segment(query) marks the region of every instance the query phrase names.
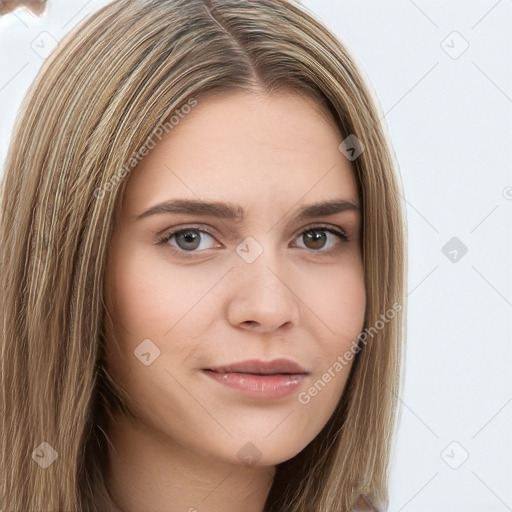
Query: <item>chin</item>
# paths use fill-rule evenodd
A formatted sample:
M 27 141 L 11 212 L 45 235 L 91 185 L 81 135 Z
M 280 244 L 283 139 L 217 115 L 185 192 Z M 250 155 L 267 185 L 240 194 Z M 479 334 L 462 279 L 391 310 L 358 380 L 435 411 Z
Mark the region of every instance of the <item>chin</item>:
M 231 444 L 232 448 L 228 453 L 224 452 L 218 457 L 229 463 L 244 466 L 253 467 L 274 466 L 291 459 L 303 450 L 308 443 L 297 445 L 285 445 L 282 439 L 277 438 L 271 442 L 267 439 L 257 439 L 250 441 L 239 442 L 235 441 Z

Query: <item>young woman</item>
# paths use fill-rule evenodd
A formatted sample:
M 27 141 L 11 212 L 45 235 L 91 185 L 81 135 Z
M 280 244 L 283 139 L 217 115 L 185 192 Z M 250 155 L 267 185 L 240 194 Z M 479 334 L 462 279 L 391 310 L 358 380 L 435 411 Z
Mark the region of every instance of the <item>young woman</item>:
M 22 104 L 9 149 L 2 184 L 0 236 L 2 304 L 2 511 L 39 511 L 338 512 L 387 510 L 388 475 L 402 371 L 405 303 L 405 228 L 395 167 L 375 103 L 346 49 L 327 28 L 292 0 L 116 0 L 99 11 L 65 37 L 44 64 Z

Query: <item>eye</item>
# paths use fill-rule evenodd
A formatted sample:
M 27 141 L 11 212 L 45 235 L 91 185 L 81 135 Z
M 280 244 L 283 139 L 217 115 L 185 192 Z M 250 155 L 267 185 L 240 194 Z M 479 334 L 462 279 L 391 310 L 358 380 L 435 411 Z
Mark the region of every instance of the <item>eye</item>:
M 190 228 L 182 228 L 166 234 L 161 237 L 158 243 L 163 245 L 166 244 L 170 245 L 173 250 L 188 252 L 198 252 L 196 250 L 201 244 L 204 235 L 213 239 L 214 239 L 213 235 L 209 233 L 209 231 L 203 228 L 188 227 Z M 169 242 L 174 238 L 178 248 Z M 206 249 L 209 247 L 204 247 L 201 249 Z
M 328 253 L 334 252 L 342 246 L 344 242 L 348 242 L 348 238 L 345 233 L 332 227 L 319 225 L 307 228 L 308 229 L 302 231 L 297 238 L 304 240 L 305 247 L 301 248 L 311 249 L 317 252 Z M 323 250 L 329 238 L 333 239 L 334 237 L 338 237 L 338 243 L 331 244 L 331 248 Z
M 210 247 L 201 247 L 204 237 L 215 240 L 214 235 L 205 228 L 191 227 L 185 227 L 167 233 L 159 238 L 158 244 L 166 247 L 181 256 L 188 257 L 203 250 L 215 247 L 219 247 L 221 245 L 210 244 Z M 295 238 L 296 240 L 302 238 L 305 242 L 301 249 L 309 249 L 318 253 L 333 253 L 340 249 L 349 240 L 343 231 L 335 229 L 331 226 L 325 226 L 320 225 L 313 226 L 301 231 Z M 330 238 L 331 242 L 331 248 L 323 249 Z M 332 241 L 337 237 L 338 243 Z

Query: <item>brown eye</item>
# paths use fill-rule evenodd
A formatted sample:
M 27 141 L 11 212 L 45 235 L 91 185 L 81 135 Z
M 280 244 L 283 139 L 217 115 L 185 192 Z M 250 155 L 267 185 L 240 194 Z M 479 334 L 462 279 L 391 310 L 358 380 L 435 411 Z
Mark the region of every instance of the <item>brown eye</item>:
M 348 237 L 342 232 L 329 227 L 319 226 L 309 228 L 299 234 L 298 238 L 303 240 L 304 248 L 319 252 L 329 252 L 334 251 L 339 248 L 340 244 L 348 241 Z M 333 247 L 323 250 L 328 243 L 330 238 L 333 239 L 332 234 L 339 239 L 340 243 L 336 244 L 337 243 L 331 244 Z
M 308 248 L 313 249 L 321 249 L 325 245 L 327 238 L 328 238 L 324 230 L 309 230 L 303 234 L 305 244 Z

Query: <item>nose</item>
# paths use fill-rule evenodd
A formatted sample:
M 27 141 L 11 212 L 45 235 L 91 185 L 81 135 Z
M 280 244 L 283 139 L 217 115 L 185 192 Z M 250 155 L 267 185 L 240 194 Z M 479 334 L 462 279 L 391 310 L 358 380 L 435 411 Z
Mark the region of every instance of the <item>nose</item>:
M 299 306 L 301 302 L 294 289 L 298 284 L 294 282 L 295 276 L 290 268 L 286 268 L 286 262 L 280 262 L 276 251 L 265 249 L 255 260 L 249 263 L 242 258 L 237 262 L 234 274 L 231 278 L 228 305 L 228 319 L 231 324 L 237 327 L 262 333 L 270 333 L 279 330 L 286 330 L 298 325 L 299 321 Z

